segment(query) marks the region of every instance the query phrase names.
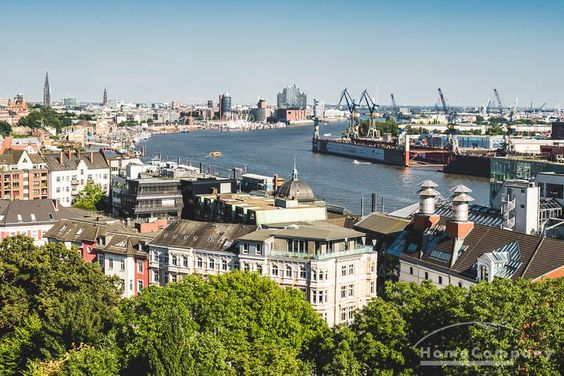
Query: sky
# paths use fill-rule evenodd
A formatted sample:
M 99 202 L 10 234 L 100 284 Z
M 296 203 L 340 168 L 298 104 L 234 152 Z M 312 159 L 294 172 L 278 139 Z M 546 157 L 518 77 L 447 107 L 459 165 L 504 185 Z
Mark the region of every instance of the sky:
M 110 99 L 138 102 L 167 102 L 175 100 L 187 103 L 215 99 L 223 92 L 230 92 L 234 103 L 254 103 L 259 97 L 273 103 L 282 87 L 294 83 L 308 94 L 309 103 L 315 98 L 334 104 L 345 86 L 355 98 L 365 89 L 382 104 L 390 104 L 390 92 L 394 93 L 399 104 L 432 105 L 437 102 L 437 87 L 442 88 L 450 105 L 484 105 L 496 87 L 508 107 L 518 98 L 519 104 L 564 106 L 564 1 L 492 0 L 488 1 L 418 0 L 271 1 L 267 0 L 159 1 L 138 0 L 132 1 L 0 0 L 0 6 L 3 53 L 0 59 L 0 98 L 11 97 L 20 92 L 30 101 L 41 101 L 45 71 L 49 72 L 53 100 L 59 101 L 65 96 L 74 96 L 80 101 L 101 101 L 105 85 Z

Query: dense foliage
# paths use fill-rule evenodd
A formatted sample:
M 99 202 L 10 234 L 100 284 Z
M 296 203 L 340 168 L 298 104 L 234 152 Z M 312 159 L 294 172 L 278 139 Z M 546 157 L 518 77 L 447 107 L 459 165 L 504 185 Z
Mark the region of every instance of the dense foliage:
M 41 106 L 41 107 L 32 109 L 29 114 L 18 121 L 18 126 L 23 126 L 35 129 L 33 128 L 51 127 L 57 130 L 58 133 L 63 127 L 72 125 L 72 118 L 74 114 L 66 112 L 61 114 L 47 106 Z
M 10 124 L 6 121 L 2 120 L 0 122 L 0 135 L 5 137 L 11 134 L 12 128 Z
M 469 290 L 451 286 L 440 290 L 428 282 L 421 285 L 401 283 L 387 285 L 383 297 L 376 298 L 356 314 L 353 324 L 329 329 L 297 290 L 281 288 L 267 277 L 241 271 L 205 278 L 195 274 L 162 288 L 152 287 L 146 289 L 137 297 L 117 302 L 117 293 L 111 280 L 103 276 L 98 266 L 84 263 L 75 250 L 68 251 L 59 243 L 36 248 L 28 238 L 16 237 L 0 242 L 0 375 L 24 374 L 31 375 L 230 375 L 242 374 L 267 375 L 559 375 L 564 366 L 562 350 L 564 343 L 564 279 L 540 282 L 497 280 L 492 283 L 482 283 Z M 433 350 L 457 350 L 448 358 L 466 362 L 473 359 L 463 350 L 478 348 L 478 359 L 501 361 L 508 360 L 502 353 L 489 354 L 483 350 L 516 352 L 508 364 L 481 367 L 474 365 L 443 367 L 421 366 L 422 349 L 428 346 Z M 492 327 L 482 323 L 496 323 Z M 461 325 L 474 322 L 483 324 Z
M 97 184 L 90 180 L 88 180 L 84 187 L 77 195 L 74 202 L 73 206 L 79 208 L 91 211 L 96 211 L 103 210 L 106 203 L 107 197 L 99 184 Z

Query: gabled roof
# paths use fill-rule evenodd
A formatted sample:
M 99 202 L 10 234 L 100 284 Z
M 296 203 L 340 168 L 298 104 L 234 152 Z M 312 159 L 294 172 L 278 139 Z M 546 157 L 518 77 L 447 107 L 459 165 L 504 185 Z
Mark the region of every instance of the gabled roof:
M 100 169 L 109 168 L 108 163 L 102 152 L 88 152 L 84 153 L 74 152 L 61 152 L 57 153 L 42 154 L 51 171 L 55 171 L 76 170 L 78 167 L 81 161 L 90 169 Z
M 183 248 L 192 248 L 216 251 L 223 251 L 227 250 L 241 237 L 256 230 L 258 226 L 239 224 L 221 223 L 203 222 L 180 219 L 172 223 L 157 236 L 150 244 L 157 246 Z
M 36 199 L 32 200 L 0 200 L 0 225 L 5 227 L 10 226 L 24 226 L 39 225 L 49 223 L 56 223 L 60 220 L 85 215 L 89 212 L 73 208 L 67 208 L 62 206 L 52 199 Z
M 525 269 L 523 274 L 523 278 L 528 278 L 535 279 L 540 277 L 563 266 L 564 266 L 564 241 L 555 239 L 546 238 L 542 240 L 542 242 L 538 249 Z
M 106 237 L 106 241 L 105 245 L 98 244 L 95 251 L 100 252 L 126 255 L 129 256 L 136 256 L 145 258 L 147 254 L 145 247 L 157 234 L 134 234 L 127 232 L 108 231 L 105 235 Z
M 531 261 L 536 251 L 546 239 L 540 237 L 474 223 L 473 229 L 464 240 L 461 251 L 454 265 L 450 268 L 450 263 L 454 246 L 454 240 L 447 235 L 445 231 L 441 229 L 442 225 L 438 225 L 434 232 L 428 231 L 423 232 L 415 229 L 410 225 L 389 248 L 391 254 L 399 255 L 400 259 L 424 265 L 428 267 L 459 275 L 459 277 L 475 281 L 476 275 L 475 265 L 478 258 L 486 253 L 508 251 L 517 246 L 520 254 L 520 263 L 515 263 L 515 269 L 510 278 L 522 277 L 526 267 Z M 553 240 L 559 242 L 559 249 L 564 249 L 564 241 Z
M 119 221 L 115 219 L 104 217 L 87 217 L 83 218 L 78 218 L 63 220 L 53 226 L 49 231 L 44 234 L 44 237 L 55 239 L 59 241 L 70 242 L 80 242 L 84 241 L 95 242 L 98 237 L 106 235 L 109 231 L 135 234 L 136 232 L 132 229 Z

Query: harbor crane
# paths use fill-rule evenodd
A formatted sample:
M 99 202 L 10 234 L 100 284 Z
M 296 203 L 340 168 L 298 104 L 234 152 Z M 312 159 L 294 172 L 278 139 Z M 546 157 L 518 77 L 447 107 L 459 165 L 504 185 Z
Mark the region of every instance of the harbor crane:
M 377 110 L 379 107 L 379 105 L 374 103 L 373 99 L 368 93 L 367 88 L 362 92 L 359 103 L 362 104 L 363 100 L 364 100 L 369 111 L 369 128 L 367 133 L 367 137 L 374 139 L 378 137 L 378 133 L 375 127 L 374 122 L 375 124 L 375 118 L 379 116 Z
M 394 93 L 391 93 L 390 96 L 391 96 L 392 106 L 392 111 L 397 122 L 399 123 L 401 114 L 398 107 L 396 102 Z
M 359 114 L 357 110 L 357 104 L 351 96 L 346 87 L 342 92 L 337 106 L 341 110 L 341 105 L 344 99 L 350 117 L 349 122 L 349 126 L 345 132 L 345 135 L 347 138 L 354 139 L 358 137 L 358 120 Z
M 493 89 L 495 98 L 497 103 L 498 109 L 500 116 L 503 114 L 503 105 L 499 94 L 496 88 Z
M 454 127 L 456 124 L 456 119 L 457 115 L 455 111 L 451 109 L 448 108 L 445 97 L 441 89 L 439 87 L 438 89 L 439 95 L 441 103 L 442 109 L 442 110 L 447 117 L 448 124 L 449 128 L 449 130 L 454 131 Z

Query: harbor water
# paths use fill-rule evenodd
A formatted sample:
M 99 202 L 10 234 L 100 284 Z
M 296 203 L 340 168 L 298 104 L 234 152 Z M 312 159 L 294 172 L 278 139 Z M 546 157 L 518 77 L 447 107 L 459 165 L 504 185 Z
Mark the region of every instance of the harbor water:
M 261 130 L 242 132 L 222 132 L 211 130 L 204 130 L 187 133 L 165 134 L 154 135 L 148 140 L 144 142 L 147 160 L 160 154 L 162 160 L 178 161 L 196 166 L 203 162 L 204 168 L 223 176 L 232 176 L 233 167 L 246 169 L 247 172 L 271 176 L 278 174 L 289 180 L 295 157 L 299 174 L 299 178 L 310 184 L 318 198 L 325 199 L 328 203 L 344 207 L 357 214 L 361 212 L 361 197 L 364 197 L 364 212 L 370 212 L 371 193 L 375 192 L 377 196 L 377 209 L 381 209 L 382 197 L 386 213 L 417 202 L 418 183 L 429 178 L 439 185 L 438 190 L 445 197 L 450 195 L 449 189 L 458 184 L 463 184 L 474 190 L 471 194 L 475 199 L 475 203 L 488 205 L 489 185 L 488 179 L 442 173 L 435 168 L 407 168 L 375 164 L 355 163 L 352 159 L 330 155 L 316 154 L 311 151 L 312 128 L 308 126 L 277 129 Z M 320 133 L 325 134 L 329 133 L 335 137 L 340 135 L 346 126 L 343 122 L 321 126 Z M 209 158 L 210 152 L 221 152 L 221 158 Z

